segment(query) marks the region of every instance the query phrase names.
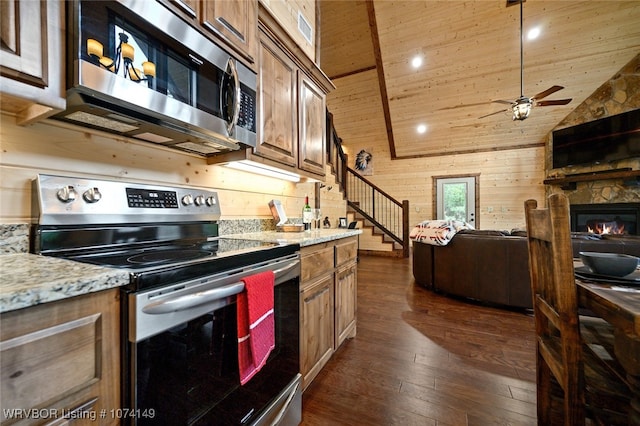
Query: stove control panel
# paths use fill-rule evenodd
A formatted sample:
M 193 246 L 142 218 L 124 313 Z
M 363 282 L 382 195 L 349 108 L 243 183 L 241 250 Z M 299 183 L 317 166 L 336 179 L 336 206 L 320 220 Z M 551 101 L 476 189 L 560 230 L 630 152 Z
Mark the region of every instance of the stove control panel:
M 129 208 L 178 208 L 177 195 L 176 191 L 149 190 L 136 188 L 126 188 Z
M 80 224 L 202 221 L 218 220 L 221 216 L 217 193 L 203 188 L 169 187 L 108 180 L 48 175 L 40 174 L 33 182 L 33 217 L 40 224 Z

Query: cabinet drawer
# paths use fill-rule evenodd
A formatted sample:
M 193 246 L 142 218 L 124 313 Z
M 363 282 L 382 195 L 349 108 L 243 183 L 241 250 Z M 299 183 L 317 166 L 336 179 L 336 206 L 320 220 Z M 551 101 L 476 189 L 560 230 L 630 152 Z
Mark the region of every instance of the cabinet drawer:
M 101 339 L 100 334 L 101 314 L 95 314 L 1 342 L 0 351 L 2 358 L 2 385 L 3 403 L 8 407 L 35 407 L 93 384 L 99 380 L 100 374 L 99 356 Z
M 119 322 L 120 310 L 119 289 L 110 289 L 0 314 L 0 374 L 0 406 L 26 410 L 44 409 L 71 412 L 84 409 L 90 412 L 105 411 L 120 408 L 120 359 Z M 102 425 L 120 425 L 119 418 L 109 416 L 96 422 Z M 41 419 L 23 424 L 42 424 Z M 0 418 L 2 425 L 7 420 L 3 414 Z M 77 424 L 89 424 L 80 420 Z M 60 425 L 68 423 L 53 422 Z
M 301 282 L 306 282 L 310 279 L 333 270 L 334 266 L 334 247 L 326 247 L 328 248 L 321 249 L 314 252 L 301 258 Z
M 356 258 L 357 254 L 358 247 L 358 243 L 356 239 L 340 244 L 335 245 L 335 262 L 336 266 L 342 265 L 344 263 L 348 261 Z

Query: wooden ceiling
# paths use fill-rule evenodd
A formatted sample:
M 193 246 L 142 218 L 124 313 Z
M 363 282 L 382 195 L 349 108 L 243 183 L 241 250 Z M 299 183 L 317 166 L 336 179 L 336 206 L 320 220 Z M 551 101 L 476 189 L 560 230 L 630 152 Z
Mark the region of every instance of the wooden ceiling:
M 384 0 L 322 0 L 320 4 L 321 34 L 320 66 L 337 86 L 327 107 L 332 110 L 332 99 L 339 99 L 337 123 L 348 121 L 351 111 L 378 103 L 392 158 L 407 158 L 509 149 L 544 144 L 551 130 L 640 52 L 640 1 L 563 1 L 529 0 L 524 3 L 524 34 L 535 25 L 541 28 L 541 36 L 535 40 L 524 40 L 524 96 L 530 97 L 554 85 L 565 87 L 544 100 L 572 98 L 572 102 L 564 106 L 534 107 L 529 118 L 523 121 L 513 121 L 509 112 L 478 118 L 509 106 L 491 102 L 495 100 L 514 100 L 520 96 L 520 6 L 507 6 L 507 0 L 388 1 Z M 414 70 L 410 63 L 415 54 L 424 57 L 423 67 Z M 418 134 L 415 129 L 420 123 L 429 126 L 426 133 Z

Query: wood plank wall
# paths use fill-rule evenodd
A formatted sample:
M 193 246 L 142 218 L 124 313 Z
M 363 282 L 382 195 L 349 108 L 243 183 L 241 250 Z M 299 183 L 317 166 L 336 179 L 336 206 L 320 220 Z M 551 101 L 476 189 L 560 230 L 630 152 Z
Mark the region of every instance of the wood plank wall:
M 235 219 L 272 218 L 267 202 L 280 198 L 288 215 L 293 218 L 300 217 L 305 194 L 309 194 L 310 200 L 314 199 L 315 183 L 293 183 L 234 170 L 223 166 L 207 165 L 203 158 L 156 146 L 135 142 L 104 133 L 77 128 L 48 120 L 25 127 L 17 126 L 13 116 L 2 114 L 0 118 L 0 224 L 29 223 L 31 214 L 31 180 L 39 173 L 98 176 L 104 178 L 113 178 L 151 184 L 184 185 L 209 188 L 218 191 L 222 210 L 222 219 Z M 320 190 L 323 208 L 330 217 L 333 227 L 337 226 L 337 219 L 346 214 L 346 204 L 336 189 L 331 192 Z M 330 174 L 326 179 L 329 185 L 336 181 Z
M 329 110 L 334 114 L 334 123 L 352 162 L 359 149 L 371 149 L 373 154 L 373 175 L 366 177 L 399 200 L 410 200 L 410 227 L 422 220 L 435 219 L 433 177 L 479 174 L 480 186 L 479 202 L 480 206 L 479 228 L 507 230 L 524 227 L 524 201 L 530 198 L 544 201 L 545 189 L 542 182 L 545 176 L 544 161 L 544 147 L 538 147 L 512 150 L 428 157 L 413 159 L 391 160 L 375 69 L 334 80 L 338 90 L 329 93 L 327 102 Z

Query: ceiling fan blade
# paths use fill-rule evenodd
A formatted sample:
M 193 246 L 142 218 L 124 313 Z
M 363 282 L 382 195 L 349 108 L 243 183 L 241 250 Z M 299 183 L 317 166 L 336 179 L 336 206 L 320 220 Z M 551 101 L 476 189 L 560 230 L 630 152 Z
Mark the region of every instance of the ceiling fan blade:
M 561 86 L 554 85 L 548 89 L 533 96 L 532 99 L 538 100 L 546 97 L 551 94 L 563 89 L 565 87 Z
M 502 113 L 509 111 L 509 109 L 505 109 L 503 110 L 494 112 L 480 117 L 477 118 L 480 119 L 494 115 Z
M 546 106 L 561 105 L 565 105 L 571 102 L 573 100 L 571 99 L 562 99 L 560 100 L 554 100 L 540 101 L 535 103 L 536 106 Z
M 512 101 L 502 100 L 495 100 L 491 102 L 494 103 L 499 103 L 511 105 L 515 102 Z

